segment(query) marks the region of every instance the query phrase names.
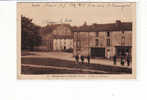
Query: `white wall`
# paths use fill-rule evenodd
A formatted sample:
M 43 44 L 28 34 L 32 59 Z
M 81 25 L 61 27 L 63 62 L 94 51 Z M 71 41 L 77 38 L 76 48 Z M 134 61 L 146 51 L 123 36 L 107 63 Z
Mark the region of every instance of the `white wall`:
M 53 39 L 53 50 L 58 51 L 64 50 L 64 46 L 67 48 L 65 49 L 73 48 L 73 39 Z
M 56 48 L 57 44 L 56 39 L 53 39 L 53 50 L 57 50 L 57 46 Z

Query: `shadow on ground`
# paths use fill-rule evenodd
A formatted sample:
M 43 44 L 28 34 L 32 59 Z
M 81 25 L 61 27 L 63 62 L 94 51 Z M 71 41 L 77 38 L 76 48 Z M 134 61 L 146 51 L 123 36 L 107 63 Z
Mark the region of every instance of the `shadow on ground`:
M 132 73 L 132 69 L 130 68 L 115 66 L 111 66 L 111 65 L 109 66 L 97 64 L 75 64 L 74 61 L 70 61 L 57 59 L 51 58 L 38 58 L 34 57 L 36 58 L 23 58 L 21 59 L 22 63 L 22 64 L 26 64 L 41 65 L 47 66 L 64 67 L 71 68 L 90 69 L 100 71 L 104 71 L 108 73 L 106 74 L 130 74 Z M 22 74 L 104 74 L 106 73 L 98 72 L 89 72 L 87 71 L 88 72 L 78 71 L 73 71 L 64 69 L 64 70 L 45 68 L 37 68 L 25 66 L 22 66 Z

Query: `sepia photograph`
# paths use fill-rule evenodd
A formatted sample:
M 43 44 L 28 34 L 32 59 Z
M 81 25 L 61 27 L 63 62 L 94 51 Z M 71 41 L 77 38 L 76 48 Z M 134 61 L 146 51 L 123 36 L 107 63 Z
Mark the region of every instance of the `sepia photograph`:
M 86 2 L 60 2 L 56 3 L 48 2 L 32 2 L 18 2 L 17 5 L 17 73 L 18 79 L 135 79 L 136 77 L 136 2 L 92 2 L 94 3 Z

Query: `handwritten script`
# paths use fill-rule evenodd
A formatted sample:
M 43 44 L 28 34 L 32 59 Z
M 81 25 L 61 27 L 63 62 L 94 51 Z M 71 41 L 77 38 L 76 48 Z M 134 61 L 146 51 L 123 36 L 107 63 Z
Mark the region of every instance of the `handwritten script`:
M 45 7 L 49 7 L 62 8 L 70 7 L 75 8 L 82 8 L 80 7 L 85 8 L 91 8 L 95 7 L 93 8 L 102 7 L 129 7 L 133 4 L 131 3 L 32 3 L 32 6 L 35 7 L 43 7 L 41 6 Z

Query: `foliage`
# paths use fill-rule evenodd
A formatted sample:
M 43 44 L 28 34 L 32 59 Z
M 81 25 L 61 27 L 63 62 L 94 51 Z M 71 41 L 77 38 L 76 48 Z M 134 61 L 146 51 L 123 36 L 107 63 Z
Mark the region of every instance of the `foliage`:
M 53 31 L 58 25 L 59 24 L 53 24 L 49 25 L 49 24 L 45 26 L 41 28 L 41 29 L 40 33 L 44 35 L 49 34 L 51 34 Z
M 40 26 L 38 26 L 33 23 L 32 24 L 32 19 L 30 19 L 24 16 L 21 16 L 21 48 L 22 50 L 26 49 L 29 50 L 33 50 L 35 46 L 39 46 L 41 44 L 41 40 L 40 31 L 39 33 L 40 29 Z

